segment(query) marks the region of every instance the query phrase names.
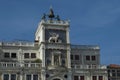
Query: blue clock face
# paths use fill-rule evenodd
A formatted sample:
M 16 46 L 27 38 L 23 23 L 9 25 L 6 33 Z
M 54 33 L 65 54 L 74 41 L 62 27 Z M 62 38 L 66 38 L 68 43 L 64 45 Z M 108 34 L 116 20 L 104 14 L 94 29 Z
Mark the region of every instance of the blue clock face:
M 66 43 L 66 31 L 60 30 L 47 29 L 45 29 L 45 40 L 49 42 L 50 36 L 52 38 L 53 37 L 57 37 L 58 40 L 62 43 Z

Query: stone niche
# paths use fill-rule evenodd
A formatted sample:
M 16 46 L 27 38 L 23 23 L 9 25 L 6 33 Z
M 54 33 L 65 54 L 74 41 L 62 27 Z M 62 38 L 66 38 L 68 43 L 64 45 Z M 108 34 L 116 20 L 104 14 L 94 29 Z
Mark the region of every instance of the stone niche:
M 57 50 L 53 49 L 49 49 L 47 50 L 46 51 L 46 66 L 52 67 L 56 68 L 54 67 L 65 67 L 66 61 L 66 57 L 67 59 L 65 52 L 66 54 L 66 50 Z

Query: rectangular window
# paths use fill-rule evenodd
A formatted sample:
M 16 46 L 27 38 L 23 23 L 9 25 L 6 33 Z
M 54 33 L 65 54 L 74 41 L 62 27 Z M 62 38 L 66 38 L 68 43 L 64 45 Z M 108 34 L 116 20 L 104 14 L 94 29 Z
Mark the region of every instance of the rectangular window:
M 116 75 L 116 73 L 112 73 L 112 76 L 115 77 Z
M 9 80 L 9 74 L 4 74 L 3 79 L 4 80 Z
M 84 80 L 84 76 L 80 76 L 80 80 Z
M 9 77 L 9 74 L 4 74 L 3 79 L 4 80 L 16 80 L 16 74 L 11 74 Z
M 79 55 L 75 55 L 75 60 L 79 60 Z
M 29 58 L 29 53 L 24 53 L 24 58 Z
M 5 54 L 4 52 L 4 58 L 10 58 L 10 53 L 6 52 Z
M 117 73 L 117 76 L 120 76 L 120 73 Z
M 79 76 L 74 76 L 74 80 L 79 80 Z
M 103 80 L 103 76 L 99 76 L 99 80 Z
M 97 76 L 92 76 L 92 80 L 97 80 Z
M 114 71 L 116 70 L 112 70 L 112 73 L 116 72 Z
M 71 55 L 71 60 L 73 60 L 73 55 Z
M 33 75 L 33 80 L 38 80 L 38 75 Z
M 91 56 L 93 62 L 94 61 L 96 60 L 96 56 Z
M 11 58 L 16 58 L 16 56 L 17 58 L 16 53 L 11 53 Z
M 26 80 L 31 80 L 31 75 L 26 75 Z
M 16 80 L 16 74 L 11 74 L 11 80 Z
M 90 60 L 90 56 L 88 54 L 86 57 L 86 60 Z
M 118 73 L 120 73 L 120 70 L 117 70 Z
M 31 53 L 31 58 L 36 58 L 36 53 Z

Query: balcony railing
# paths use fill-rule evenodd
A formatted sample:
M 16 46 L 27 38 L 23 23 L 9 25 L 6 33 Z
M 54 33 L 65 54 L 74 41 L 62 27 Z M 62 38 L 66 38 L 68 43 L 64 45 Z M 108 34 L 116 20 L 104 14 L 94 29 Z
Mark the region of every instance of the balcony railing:
M 34 42 L 0 42 L 0 46 L 34 46 Z
M 40 68 L 41 67 L 41 63 L 22 63 L 22 64 L 15 62 L 0 62 L 0 68 L 17 68 L 21 67 L 28 68 Z
M 56 43 L 57 44 L 53 43 L 47 43 L 46 46 L 46 48 L 53 49 L 53 48 L 56 49 L 66 49 L 67 45 L 66 47 L 66 44 L 62 44 Z
M 48 24 L 56 24 L 59 25 L 57 24 L 62 25 L 69 25 L 69 21 L 65 21 L 61 20 L 60 21 L 54 20 L 42 20 L 41 23 L 45 24 L 43 23 Z
M 106 69 L 108 68 L 104 65 L 72 65 L 71 67 L 74 69 Z
M 75 48 L 82 49 L 99 49 L 101 48 L 97 45 L 71 45 L 71 48 Z

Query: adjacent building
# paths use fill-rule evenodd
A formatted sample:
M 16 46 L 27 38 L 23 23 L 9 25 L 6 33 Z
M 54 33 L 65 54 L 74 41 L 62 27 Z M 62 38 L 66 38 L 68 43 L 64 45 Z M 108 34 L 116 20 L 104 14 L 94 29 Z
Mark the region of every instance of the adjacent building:
M 50 13 L 48 14 L 44 14 L 39 24 L 35 34 L 35 41 L 33 42 L 24 41 L 4 42 L 0 42 L 0 80 L 107 80 L 108 75 L 107 74 L 107 67 L 103 65 L 100 64 L 100 47 L 97 45 L 75 45 L 70 42 L 70 38 L 69 31 L 70 26 L 69 21 L 60 19 L 59 15 L 54 15 L 54 13 L 52 9 L 50 9 Z
M 98 45 L 71 45 L 71 62 L 72 76 L 72 80 L 107 80 L 107 71 L 106 66 L 100 64 L 100 49 Z
M 108 80 L 120 80 L 120 65 L 112 64 L 111 64 L 107 66 L 108 70 Z

